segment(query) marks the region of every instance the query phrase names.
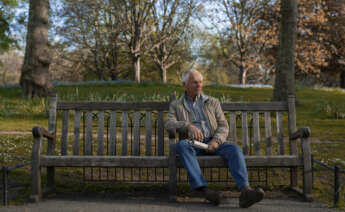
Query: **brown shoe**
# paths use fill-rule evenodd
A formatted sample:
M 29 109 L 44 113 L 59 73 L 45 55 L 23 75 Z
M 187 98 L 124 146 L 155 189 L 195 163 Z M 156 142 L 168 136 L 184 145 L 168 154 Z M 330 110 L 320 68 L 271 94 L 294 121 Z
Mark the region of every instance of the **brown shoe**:
M 219 206 L 220 202 L 221 197 L 219 192 L 217 191 L 215 191 L 206 187 L 203 188 L 198 191 L 201 191 L 203 195 L 208 201 L 217 206 L 218 204 Z
M 242 191 L 239 200 L 239 206 L 242 208 L 247 208 L 258 202 L 259 202 L 263 199 L 264 195 L 264 190 L 258 187 L 255 190 L 251 188 L 247 188 Z

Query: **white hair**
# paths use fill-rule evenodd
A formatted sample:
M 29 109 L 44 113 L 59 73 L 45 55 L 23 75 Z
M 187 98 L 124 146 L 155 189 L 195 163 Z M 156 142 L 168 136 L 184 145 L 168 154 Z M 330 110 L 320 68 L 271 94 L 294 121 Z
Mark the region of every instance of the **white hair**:
M 192 69 L 185 71 L 182 75 L 182 81 L 183 83 L 187 83 L 189 79 L 191 73 L 196 72 L 200 74 L 202 81 L 203 79 L 203 78 L 202 74 L 198 71 L 194 69 Z

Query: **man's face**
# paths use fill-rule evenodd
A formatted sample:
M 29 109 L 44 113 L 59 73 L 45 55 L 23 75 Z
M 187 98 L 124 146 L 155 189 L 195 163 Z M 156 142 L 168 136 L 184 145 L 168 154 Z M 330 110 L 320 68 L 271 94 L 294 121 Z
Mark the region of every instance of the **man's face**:
M 185 87 L 187 95 L 194 98 L 195 96 L 199 95 L 202 91 L 203 83 L 201 74 L 200 74 L 197 72 L 192 72 L 191 74 L 190 72 L 189 80 L 185 83 L 183 83 L 184 88 Z

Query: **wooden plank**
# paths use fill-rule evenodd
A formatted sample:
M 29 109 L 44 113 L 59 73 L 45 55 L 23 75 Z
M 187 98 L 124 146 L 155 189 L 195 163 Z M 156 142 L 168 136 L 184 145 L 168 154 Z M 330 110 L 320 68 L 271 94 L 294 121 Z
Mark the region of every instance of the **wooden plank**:
M 169 109 L 169 102 L 87 102 L 89 101 L 82 102 L 70 101 L 66 102 L 62 101 L 63 102 L 58 102 L 57 107 L 58 110 L 159 110 L 163 110 L 165 111 Z M 224 111 L 288 111 L 288 107 L 286 102 L 232 102 L 230 103 L 222 103 L 221 105 Z
M 303 163 L 303 156 L 287 155 L 281 156 L 283 155 L 279 156 L 245 156 L 245 159 L 247 167 L 290 167 L 301 166 Z M 227 163 L 224 159 L 219 156 L 197 156 L 197 159 L 201 168 L 211 167 L 214 168 L 227 168 Z M 177 167 L 179 168 L 183 168 L 183 164 L 179 159 L 177 162 Z
M 231 142 L 236 143 L 237 141 L 237 132 L 236 117 L 236 112 L 230 112 L 230 138 Z
M 163 111 L 158 111 L 158 128 L 157 126 L 158 134 L 157 132 L 158 136 L 157 152 L 159 156 L 165 155 L 164 154 L 164 124 L 163 115 L 164 115 Z
M 173 133 L 170 133 L 169 131 L 169 188 L 170 198 L 171 200 L 175 200 L 177 196 L 177 176 L 176 157 L 176 140 L 175 135 L 176 137 L 176 132 L 175 129 Z
M 67 155 L 68 135 L 68 130 L 69 114 L 69 110 L 64 110 L 62 114 L 62 126 L 61 143 L 61 155 Z
M 42 194 L 41 189 L 41 173 L 40 166 L 41 168 L 40 158 L 41 146 L 41 142 L 42 138 L 40 137 L 34 137 L 32 149 L 32 156 L 31 161 L 32 165 L 31 174 L 31 194 L 30 199 L 37 201 L 41 198 Z
M 128 111 L 123 111 L 122 114 L 122 155 L 127 155 L 128 151 Z
M 309 139 L 307 138 L 301 138 L 302 147 L 303 161 L 303 193 L 307 200 L 312 200 L 312 184 L 313 172 L 311 152 Z
M 283 135 L 283 117 L 281 112 L 276 112 L 276 116 L 277 132 L 277 136 L 278 150 L 278 154 L 280 155 L 284 155 L 284 143 L 283 138 L 284 140 Z
M 296 115 L 295 100 L 295 96 L 293 95 L 289 95 L 288 98 L 288 105 L 289 111 L 288 116 L 288 120 L 289 136 L 296 132 Z M 298 154 L 297 149 L 297 145 L 296 140 L 290 140 L 290 154 L 294 154 L 294 155 Z
M 247 112 L 242 112 L 242 149 L 244 154 L 247 155 L 248 155 L 249 151 L 249 142 L 248 125 Z
M 269 112 L 265 112 L 265 132 L 266 148 L 266 155 L 272 155 L 272 139 L 271 122 L 271 113 Z
M 54 134 L 54 139 L 48 139 L 47 151 L 47 155 L 55 155 L 56 142 L 56 126 L 57 120 L 56 122 L 57 112 L 57 102 L 58 98 L 55 92 L 49 96 L 49 113 L 48 126 L 48 130 L 49 132 Z M 55 167 L 47 167 L 47 187 L 49 188 L 53 188 L 55 184 Z
M 41 155 L 40 159 L 41 163 L 41 166 L 48 166 L 71 167 L 121 167 L 125 168 L 132 167 L 134 168 L 139 167 L 168 167 L 169 163 L 169 156 L 55 156 Z M 283 156 L 245 156 L 247 167 L 282 167 L 301 166 L 303 163 L 303 156 L 287 155 Z M 219 156 L 198 156 L 197 158 L 201 167 L 212 167 L 216 168 L 220 167 L 227 168 L 227 163 Z M 183 166 L 180 160 L 177 160 L 177 167 L 182 168 Z
M 286 102 L 229 102 L 225 103 L 221 103 L 223 111 L 286 111 L 288 110 L 288 106 Z
M 260 155 L 260 141 L 261 139 L 260 134 L 259 117 L 259 112 L 254 112 L 253 115 L 253 136 L 254 146 L 254 150 L 256 155 Z
M 73 151 L 73 155 L 79 155 L 80 149 L 80 125 L 81 115 L 81 111 L 77 110 L 75 111 L 74 122 L 74 134 Z
M 296 120 L 295 95 L 289 95 L 288 98 L 288 124 L 289 136 L 291 136 L 296 130 Z M 291 187 L 297 187 L 298 185 L 298 175 L 296 167 L 291 169 L 290 179 L 291 183 Z M 296 140 L 289 140 L 290 152 L 290 154 L 294 155 L 298 155 L 297 146 Z
M 84 154 L 87 155 L 92 155 L 92 120 L 93 116 L 92 111 L 87 111 L 85 117 L 86 115 L 86 121 L 85 126 L 86 124 L 85 141 L 85 150 Z
M 146 151 L 145 151 L 147 156 L 151 156 L 152 154 L 152 111 L 146 111 L 145 119 L 145 123 L 146 139 Z
M 110 114 L 109 132 L 109 150 L 108 154 L 111 155 L 116 155 L 116 122 L 116 111 L 111 111 Z
M 98 117 L 98 135 L 97 139 L 98 143 L 97 155 L 103 155 L 104 151 L 104 111 L 99 111 L 97 115 Z
M 112 110 L 163 110 L 167 111 L 169 108 L 169 102 L 97 102 L 81 101 L 75 102 L 77 101 L 62 101 L 57 103 L 57 109 L 60 110 Z
M 136 155 L 136 156 L 140 154 L 140 111 L 135 111 L 133 117 L 134 122 L 133 133 L 134 134 L 133 137 L 132 151 L 132 155 Z
M 168 167 L 168 163 L 169 159 L 167 156 L 50 156 L 42 155 L 40 158 L 41 162 L 41 166 L 48 166 L 71 167 L 118 167 L 127 168 L 134 167 L 132 168 L 141 167 L 148 167 L 146 168 L 155 167 Z
M 56 94 L 54 94 L 49 97 L 49 113 L 48 126 L 48 130 L 49 132 L 54 134 L 56 138 L 56 126 L 57 100 L 58 98 Z M 49 141 L 47 147 L 47 154 L 50 155 L 55 155 L 55 142 L 53 142 L 53 139 L 49 139 Z

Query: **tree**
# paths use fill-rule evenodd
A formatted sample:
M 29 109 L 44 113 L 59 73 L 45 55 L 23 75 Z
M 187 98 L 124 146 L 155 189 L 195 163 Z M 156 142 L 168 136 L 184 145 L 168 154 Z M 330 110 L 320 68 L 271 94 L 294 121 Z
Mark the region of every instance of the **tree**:
M 158 0 L 119 0 L 118 3 L 123 11 L 119 14 L 122 16 L 118 19 L 120 20 L 120 24 L 123 29 L 123 41 L 127 44 L 132 60 L 132 68 L 134 76 L 134 80 L 137 82 L 140 82 L 140 59 L 143 54 L 147 53 L 151 49 L 143 49 L 145 43 L 153 31 L 152 23 L 150 19 L 152 14 L 152 9 L 157 1 Z
M 6 85 L 7 84 L 14 84 L 18 82 L 20 74 L 20 69 L 22 65 L 23 59 L 23 57 L 14 50 L 10 48 L 10 50 L 1 55 L 0 56 L 0 84 Z
M 324 6 L 324 0 L 316 0 L 312 1 L 306 0 L 299 0 L 298 3 L 296 49 L 296 64 L 295 73 L 296 77 L 302 79 L 308 76 L 319 77 L 323 67 L 327 66 L 327 58 L 329 53 L 325 45 L 324 41 L 327 36 L 327 19 Z M 257 32 L 255 38 L 256 43 L 264 45 L 263 58 L 265 58 L 267 67 L 274 66 L 278 54 L 279 36 L 281 17 L 280 14 L 280 0 L 272 0 L 268 5 L 264 12 L 261 15 L 260 22 L 257 26 Z
M 15 44 L 16 40 L 11 37 L 11 32 L 10 26 L 11 22 L 15 19 L 15 10 L 14 10 L 18 5 L 18 1 L 16 0 L 9 0 L 3 1 L 4 0 L 0 1 L 0 53 L 9 50 L 11 45 Z
M 62 26 L 57 26 L 55 27 L 57 35 L 63 38 L 61 42 L 69 52 L 74 52 L 75 57 L 71 57 L 68 52 L 66 59 L 70 60 L 74 63 L 79 63 L 86 71 L 94 73 L 99 80 L 105 80 L 110 77 L 113 80 L 117 80 L 119 73 L 119 64 L 120 50 L 124 48 L 120 41 L 120 36 L 122 32 L 122 26 L 119 22 L 120 12 L 122 12 L 117 1 L 111 0 L 102 1 L 100 0 L 87 0 L 79 1 L 65 0 L 63 6 L 55 12 L 57 17 L 64 17 Z
M 281 20 L 280 27 L 279 46 L 277 62 L 276 76 L 275 83 L 274 87 L 273 100 L 280 101 L 287 101 L 289 95 L 295 95 L 295 67 L 296 45 L 297 19 L 297 4 L 296 0 L 281 0 L 280 4 L 281 6 Z
M 41 97 L 46 97 L 53 87 L 52 83 L 50 79 L 49 72 L 50 59 L 48 37 L 49 15 L 49 0 L 30 0 L 29 13 L 29 17 L 27 31 L 26 45 L 25 50 L 24 61 L 21 72 L 20 84 L 22 89 L 22 95 L 30 98 L 36 96 Z
M 219 9 L 214 10 L 214 16 L 218 17 L 218 21 L 223 27 L 218 34 L 224 39 L 219 40 L 223 50 L 223 56 L 227 58 L 238 70 L 238 82 L 241 84 L 246 84 L 247 80 L 248 71 L 256 68 L 259 59 L 257 56 L 259 51 L 261 50 L 254 41 L 254 38 L 256 26 L 260 20 L 259 14 L 262 14 L 269 0 L 262 1 L 260 0 L 241 0 L 237 1 L 233 0 L 219 0 L 215 2 L 219 5 Z
M 149 52 L 161 73 L 161 78 L 163 83 L 167 83 L 167 70 L 179 61 L 188 58 L 189 43 L 191 32 L 189 22 L 192 14 L 195 9 L 195 2 L 192 0 L 165 0 L 163 1 L 158 1 L 153 8 L 153 15 L 152 15 L 154 30 L 150 37 L 150 44 L 148 44 L 154 48 Z
M 324 74 L 322 75 L 321 80 L 324 85 L 331 86 L 337 85 L 345 89 L 345 48 L 343 44 L 345 43 L 345 24 L 344 26 L 345 18 L 345 0 L 340 0 L 334 1 L 326 0 L 327 10 L 326 8 L 327 16 L 327 26 L 329 26 L 326 37 L 323 42 L 325 43 L 329 52 L 328 62 L 328 66 L 323 70 Z

